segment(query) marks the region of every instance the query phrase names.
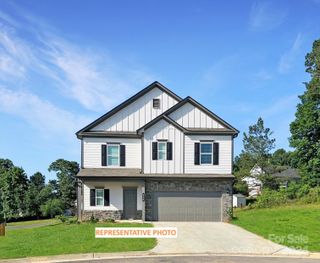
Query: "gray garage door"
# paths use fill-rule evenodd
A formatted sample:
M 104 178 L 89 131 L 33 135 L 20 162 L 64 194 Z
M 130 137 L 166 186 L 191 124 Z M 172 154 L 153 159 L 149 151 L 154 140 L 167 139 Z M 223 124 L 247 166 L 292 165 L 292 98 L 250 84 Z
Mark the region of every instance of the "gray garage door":
M 155 221 L 221 221 L 221 193 L 217 192 L 155 192 L 153 200 L 153 217 Z

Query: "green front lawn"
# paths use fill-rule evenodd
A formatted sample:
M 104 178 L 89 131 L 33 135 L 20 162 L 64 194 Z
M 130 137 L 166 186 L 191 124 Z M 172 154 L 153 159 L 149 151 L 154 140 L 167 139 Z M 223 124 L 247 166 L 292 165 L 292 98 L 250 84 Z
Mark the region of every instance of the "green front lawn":
M 117 223 L 106 223 L 92 224 L 88 223 L 65 225 L 67 224 L 60 224 L 28 229 L 8 230 L 5 237 L 0 237 L 0 258 L 16 258 L 38 256 L 96 252 L 113 252 L 136 251 L 142 251 L 152 249 L 156 244 L 156 239 L 149 238 L 133 239 L 129 238 L 123 239 L 118 238 L 114 239 L 103 238 L 99 239 L 95 239 L 95 227 L 151 227 L 151 224 Z
M 36 224 L 48 223 L 48 224 L 50 223 L 55 224 L 59 222 L 59 220 L 55 219 L 41 219 L 39 220 L 22 221 L 17 222 L 13 222 L 7 223 L 7 226 L 24 226 Z
M 273 241 L 294 248 L 300 248 L 312 251 L 320 251 L 320 204 L 314 205 L 294 205 L 290 206 L 266 209 L 235 209 L 234 214 L 236 218 L 232 222 L 232 223 Z

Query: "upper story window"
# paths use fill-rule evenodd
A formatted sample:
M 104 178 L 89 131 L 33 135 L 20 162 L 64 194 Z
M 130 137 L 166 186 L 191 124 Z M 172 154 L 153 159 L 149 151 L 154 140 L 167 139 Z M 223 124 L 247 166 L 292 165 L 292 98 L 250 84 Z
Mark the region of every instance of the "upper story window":
M 158 142 L 158 160 L 166 160 L 167 158 L 166 159 L 167 147 L 167 142 Z
M 120 145 L 116 144 L 108 144 L 107 147 L 107 165 L 110 166 L 119 166 L 120 149 Z
M 213 143 L 200 143 L 200 164 L 212 164 L 213 149 L 212 144 Z
M 194 145 L 194 164 L 197 165 L 219 165 L 219 143 L 217 142 L 199 141 L 201 142 L 195 142 Z
M 104 189 L 96 189 L 95 192 L 96 193 L 95 200 L 96 206 L 104 206 Z
M 158 141 L 152 142 L 152 160 L 172 160 L 173 158 L 173 143 L 165 140 L 162 140 Z
M 160 99 L 153 99 L 153 108 L 158 109 L 160 108 Z

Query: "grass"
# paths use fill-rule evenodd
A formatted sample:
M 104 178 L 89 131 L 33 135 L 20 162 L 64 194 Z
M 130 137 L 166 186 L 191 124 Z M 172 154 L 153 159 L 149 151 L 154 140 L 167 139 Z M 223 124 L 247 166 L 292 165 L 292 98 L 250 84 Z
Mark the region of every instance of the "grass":
M 269 239 L 274 242 L 294 248 L 320 252 L 320 204 L 314 204 L 312 205 L 294 205 L 274 208 L 266 209 L 242 209 L 244 210 L 236 209 L 234 212 L 235 218 L 232 223 L 252 232 Z
M 41 256 L 65 254 L 103 252 L 145 251 L 153 248 L 156 244 L 156 239 L 150 238 L 134 238 L 120 239 L 122 238 L 112 239 L 105 238 L 97 239 L 95 237 L 95 227 L 151 227 L 153 224 L 115 223 L 104 223 L 92 224 L 88 223 L 76 224 L 72 224 L 68 225 L 60 223 L 55 225 L 46 226 L 30 229 L 8 230 L 5 237 L 0 237 L 0 259 L 29 257 L 36 256 Z
M 22 221 L 17 222 L 13 222 L 7 223 L 7 226 L 25 226 L 35 224 L 47 223 L 51 223 L 54 224 L 59 222 L 59 220 L 55 219 L 42 219 L 38 220 Z

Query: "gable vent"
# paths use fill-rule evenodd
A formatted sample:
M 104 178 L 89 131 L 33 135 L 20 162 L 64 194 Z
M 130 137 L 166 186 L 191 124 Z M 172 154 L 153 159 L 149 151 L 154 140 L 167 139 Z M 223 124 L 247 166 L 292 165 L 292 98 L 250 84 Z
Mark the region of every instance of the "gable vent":
M 160 108 L 160 99 L 153 99 L 153 108 L 158 109 Z

